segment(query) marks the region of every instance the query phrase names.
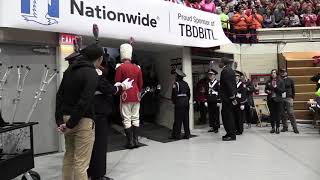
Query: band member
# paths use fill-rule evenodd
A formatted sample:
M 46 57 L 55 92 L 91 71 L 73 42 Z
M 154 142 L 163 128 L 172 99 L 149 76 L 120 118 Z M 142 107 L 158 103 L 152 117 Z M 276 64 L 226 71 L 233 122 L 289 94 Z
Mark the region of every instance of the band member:
M 241 76 L 243 76 L 243 73 L 239 71 L 236 70 L 235 72 L 236 76 L 236 84 L 237 90 L 236 99 L 238 103 L 237 104 L 235 107 L 234 111 L 235 115 L 235 119 L 236 135 L 242 135 L 243 131 L 243 125 L 245 118 L 245 106 L 247 102 L 246 93 L 246 86 L 241 80 Z
M 224 141 L 229 141 L 236 140 L 235 120 L 233 111 L 234 107 L 238 104 L 235 96 L 236 96 L 237 92 L 236 83 L 235 73 L 231 66 L 233 62 L 233 61 L 226 58 L 222 58 L 219 67 L 223 69 L 221 73 L 220 84 L 220 96 L 222 104 L 222 116 L 223 124 L 227 134 L 221 138 Z
M 242 81 L 246 87 L 246 95 L 247 103 L 245 105 L 245 119 L 249 128 L 251 128 L 251 124 L 253 120 L 255 105 L 254 106 L 253 93 L 255 92 L 255 88 L 253 84 L 250 79 L 248 79 L 245 73 L 243 73 L 242 80 Z
M 181 138 L 181 127 L 183 123 L 184 131 L 184 139 L 188 139 L 190 138 L 189 117 L 189 110 L 190 90 L 189 85 L 182 79 L 187 76 L 180 70 L 176 68 L 176 80 L 173 85 L 172 92 L 172 101 L 174 105 L 174 121 L 173 130 L 170 138 L 168 139 L 177 139 L 177 140 Z
M 117 92 L 121 92 L 121 90 L 126 90 L 132 88 L 132 82 L 128 82 L 128 79 L 121 83 L 116 83 L 118 84 L 113 85 L 107 80 L 108 72 L 108 65 L 106 61 L 106 56 L 100 66 L 96 70 L 99 76 L 98 86 L 95 95 L 94 99 L 95 121 L 96 128 L 95 131 L 95 139 L 89 168 L 87 172 L 91 180 L 112 180 L 111 178 L 105 177 L 106 171 L 106 160 L 107 156 L 106 155 L 107 151 L 109 126 L 110 123 L 108 118 L 112 112 L 113 102 L 113 97 Z
M 268 80 L 265 88 L 265 92 L 268 94 L 267 99 L 268 106 L 270 110 L 270 117 L 272 129 L 269 133 L 274 133 L 279 134 L 280 132 L 279 128 L 280 126 L 280 122 L 281 114 L 283 106 L 282 103 L 283 103 L 283 99 L 282 95 L 285 91 L 285 86 L 283 81 L 278 75 L 278 71 L 275 69 L 271 71 L 271 76 L 270 80 Z
M 294 81 L 290 78 L 289 78 L 286 70 L 285 69 L 281 69 L 280 72 L 282 80 L 283 79 L 285 86 L 285 90 L 283 102 L 284 107 L 284 111 L 283 111 L 281 116 L 283 128 L 280 132 L 284 132 L 288 131 L 288 126 L 287 119 L 289 118 L 290 121 L 293 129 L 294 133 L 298 134 L 299 132 L 297 126 L 296 119 L 294 113 L 293 102 L 295 95 L 295 86 Z
M 127 140 L 126 148 L 130 149 L 139 147 L 139 145 L 137 133 L 137 129 L 140 125 L 139 121 L 140 101 L 140 92 L 143 86 L 142 73 L 140 67 L 135 64 L 131 63 L 133 47 L 129 44 L 122 44 L 120 47 L 120 54 L 122 63 L 117 66 L 115 78 L 115 82 L 121 82 L 128 78 L 133 82 L 133 87 L 128 90 L 122 91 L 121 96 L 120 104 L 121 114 L 123 119 L 123 123 Z
M 211 132 L 218 133 L 220 126 L 220 121 L 219 116 L 220 118 L 220 113 L 218 104 L 220 101 L 219 95 L 220 83 L 216 78 L 216 74 L 217 76 L 218 72 L 212 69 L 211 68 L 208 72 L 208 77 L 209 81 L 207 86 L 208 88 L 207 93 L 208 91 L 207 98 L 207 103 L 209 115 L 209 124 L 211 128 L 208 132 Z
M 208 81 L 207 77 L 203 77 L 205 78 L 200 79 L 196 86 L 196 100 L 199 105 L 200 116 L 199 120 L 199 124 L 205 124 L 207 119 L 207 106 L 206 108 L 205 103 L 207 100 L 207 91 Z

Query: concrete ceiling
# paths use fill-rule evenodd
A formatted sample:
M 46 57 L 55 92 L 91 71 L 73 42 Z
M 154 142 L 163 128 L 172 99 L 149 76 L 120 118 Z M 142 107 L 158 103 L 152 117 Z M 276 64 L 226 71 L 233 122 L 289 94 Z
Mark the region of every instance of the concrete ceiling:
M 143 51 L 159 53 L 160 52 L 164 52 L 176 49 L 179 49 L 183 47 L 179 46 L 176 46 L 159 44 L 155 43 L 148 43 L 140 42 L 137 40 L 134 44 L 134 49 L 138 51 Z M 127 40 L 112 39 L 106 38 L 100 38 L 99 40 L 101 45 L 105 47 L 119 48 L 121 44 L 126 43 L 129 41 Z M 85 36 L 87 37 L 83 37 L 83 44 L 89 44 L 95 42 L 95 40 L 91 37 Z

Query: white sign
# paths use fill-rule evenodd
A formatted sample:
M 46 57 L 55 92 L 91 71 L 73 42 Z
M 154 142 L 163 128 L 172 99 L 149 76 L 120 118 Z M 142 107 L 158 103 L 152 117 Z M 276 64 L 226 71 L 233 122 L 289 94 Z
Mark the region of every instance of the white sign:
M 128 40 L 131 36 L 138 42 L 142 42 L 195 47 L 212 47 L 221 45 L 231 43 L 222 30 L 220 17 L 217 15 L 197 10 L 180 5 L 164 1 L 146 0 L 15 0 L 11 1 L 5 0 L 0 0 L 0 27 L 7 27 L 67 33 L 92 36 L 92 24 L 98 24 L 100 31 L 100 37 Z

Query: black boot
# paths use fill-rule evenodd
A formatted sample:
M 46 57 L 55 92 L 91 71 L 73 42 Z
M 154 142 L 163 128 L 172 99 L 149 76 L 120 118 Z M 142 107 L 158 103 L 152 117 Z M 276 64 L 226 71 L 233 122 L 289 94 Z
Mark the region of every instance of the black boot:
M 140 144 L 138 140 L 137 129 L 139 127 L 132 126 L 133 141 L 134 147 L 135 148 L 141 147 L 140 146 Z
M 280 134 L 280 131 L 278 127 L 276 129 L 276 134 Z
M 297 128 L 295 128 L 297 127 L 293 128 L 293 130 L 295 134 L 299 134 L 299 132 Z
M 181 135 L 176 135 L 172 134 L 171 137 L 170 135 L 168 139 L 173 140 L 180 140 L 181 139 Z
M 207 131 L 210 132 L 214 132 L 216 130 L 213 128 L 211 128 Z
M 95 178 L 91 178 L 91 180 L 112 180 L 114 179 L 104 176 L 103 177 Z
M 132 127 L 131 127 L 129 128 L 128 128 L 124 130 L 126 135 L 127 141 L 126 146 L 125 144 L 125 148 L 129 149 L 133 149 L 134 147 L 133 138 Z
M 288 127 L 282 127 L 284 128 L 280 131 L 283 132 L 287 132 L 288 131 Z
M 9 125 L 9 123 L 4 121 L 0 112 L 0 127 L 4 127 L 8 125 Z
M 224 136 L 222 137 L 222 141 L 235 141 L 236 139 L 236 135 L 232 135 L 230 136 Z
M 271 128 L 273 129 L 269 132 L 271 133 L 275 133 L 275 128 Z

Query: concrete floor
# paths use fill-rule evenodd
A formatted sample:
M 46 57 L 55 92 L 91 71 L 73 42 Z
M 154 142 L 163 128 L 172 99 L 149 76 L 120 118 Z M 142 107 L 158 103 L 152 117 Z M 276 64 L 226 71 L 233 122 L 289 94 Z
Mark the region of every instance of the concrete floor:
M 237 137 L 237 141 L 231 142 L 222 142 L 221 137 L 225 133 L 222 131 L 218 134 L 207 133 L 207 128 L 197 129 L 191 132 L 198 136 L 189 140 L 183 140 L 167 143 L 162 143 L 143 138 L 141 142 L 148 145 L 135 150 L 125 150 L 113 152 L 108 154 L 108 175 L 116 180 L 224 180 L 320 180 L 320 136 L 318 130 L 305 126 L 300 128 L 301 133 L 297 135 L 292 132 L 284 133 L 277 135 L 269 133 L 269 128 L 263 128 L 253 127 L 250 129 L 245 129 L 245 134 Z M 63 154 L 54 154 L 36 158 L 36 166 L 35 170 L 40 173 L 42 180 L 61 180 L 61 167 Z

